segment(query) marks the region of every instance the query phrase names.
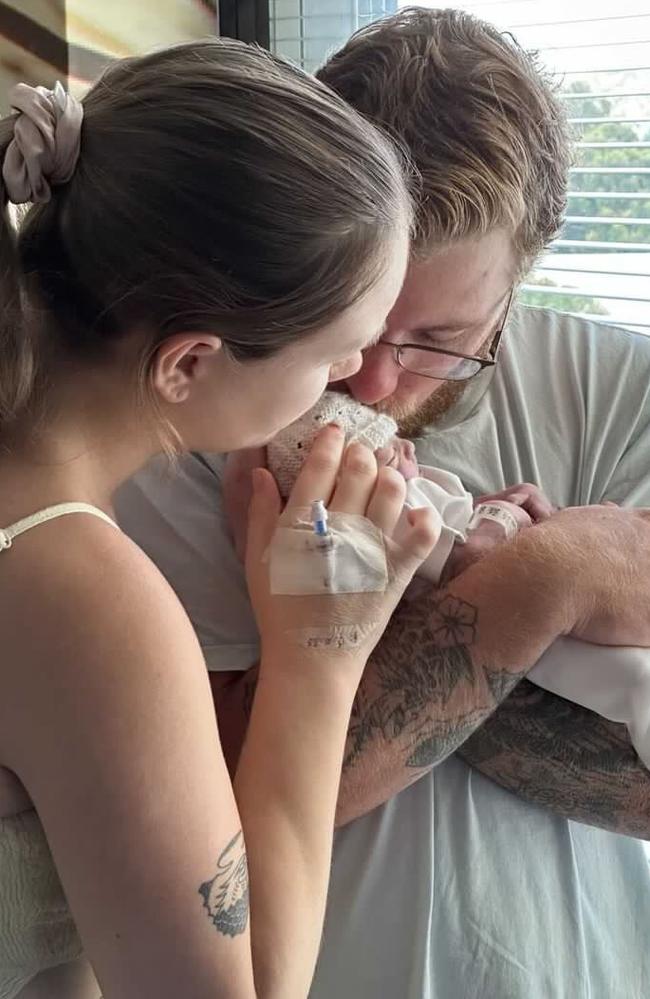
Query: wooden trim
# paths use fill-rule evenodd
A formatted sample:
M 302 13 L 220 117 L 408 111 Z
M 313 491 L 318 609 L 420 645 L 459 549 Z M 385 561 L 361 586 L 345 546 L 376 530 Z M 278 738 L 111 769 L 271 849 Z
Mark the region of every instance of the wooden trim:
M 37 23 L 34 19 L 18 11 L 4 3 L 0 2 L 0 35 L 19 47 L 32 54 L 50 66 L 64 78 L 64 83 L 68 81 L 70 65 L 74 66 L 75 76 L 87 80 L 94 80 L 113 57 L 78 45 L 71 45 L 65 38 L 65 17 L 62 13 L 61 26 L 63 35 L 59 35 Z

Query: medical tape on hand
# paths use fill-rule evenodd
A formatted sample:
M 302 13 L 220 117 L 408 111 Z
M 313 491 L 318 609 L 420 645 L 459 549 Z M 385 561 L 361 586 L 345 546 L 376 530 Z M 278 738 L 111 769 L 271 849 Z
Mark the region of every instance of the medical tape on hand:
M 474 529 L 479 525 L 481 520 L 489 520 L 497 523 L 504 528 L 506 539 L 510 540 L 518 534 L 519 526 L 515 517 L 510 511 L 500 505 L 488 503 L 484 503 L 477 506 L 467 527 L 468 532 Z
M 295 510 L 292 525 L 277 528 L 268 550 L 271 594 L 290 595 L 383 592 L 388 585 L 388 569 L 383 534 L 369 519 L 359 515 L 329 512 L 326 536 L 315 535 L 309 508 Z

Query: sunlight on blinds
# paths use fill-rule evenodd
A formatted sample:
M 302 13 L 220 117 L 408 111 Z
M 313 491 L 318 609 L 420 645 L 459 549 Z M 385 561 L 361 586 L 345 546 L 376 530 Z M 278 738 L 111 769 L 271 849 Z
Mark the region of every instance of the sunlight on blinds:
M 560 237 L 523 288 L 522 301 L 580 314 L 650 333 L 650 3 L 646 0 L 619 0 L 615 5 L 598 0 L 481 0 L 455 4 L 513 34 L 526 49 L 535 49 L 560 83 L 576 138 L 576 161 L 571 177 L 566 225 Z
M 523 301 L 578 313 L 650 334 L 650 0 L 619 0 L 615 6 L 604 0 L 461 0 L 454 4 L 512 33 L 525 48 L 538 50 L 546 66 L 555 74 L 565 99 L 576 138 L 576 160 L 571 177 L 566 227 L 522 289 Z M 396 9 L 398 0 L 270 0 L 272 48 L 312 71 L 357 28 Z

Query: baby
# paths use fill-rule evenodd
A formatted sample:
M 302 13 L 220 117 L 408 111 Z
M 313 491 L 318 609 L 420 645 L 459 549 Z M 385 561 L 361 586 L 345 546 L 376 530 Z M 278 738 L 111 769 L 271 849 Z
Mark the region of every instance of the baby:
M 380 464 L 394 467 L 406 480 L 405 510 L 428 506 L 437 512 L 439 519 L 439 539 L 432 553 L 417 574 L 441 586 L 451 579 L 493 546 L 512 537 L 520 530 L 550 515 L 553 508 L 538 490 L 532 495 L 530 486 L 514 487 L 478 500 L 476 504 L 457 476 L 441 469 L 418 465 L 413 443 L 397 436 L 397 425 L 393 419 L 359 403 L 350 396 L 335 392 L 326 392 L 311 410 L 282 432 L 267 446 L 268 466 L 275 477 L 282 496 L 287 497 L 316 435 L 328 423 L 335 422 L 345 431 L 348 441 L 357 440 L 373 450 Z M 406 524 L 405 512 L 395 534 L 398 541 L 402 524 Z
M 405 509 L 431 506 L 439 516 L 440 537 L 434 549 L 417 574 L 442 586 L 495 546 L 513 537 L 517 532 L 551 516 L 554 508 L 540 490 L 528 485 L 515 486 L 475 501 L 457 476 L 441 469 L 418 465 L 413 444 L 397 436 L 397 424 L 385 414 L 380 414 L 344 394 L 326 391 L 314 408 L 278 435 L 267 447 L 268 465 L 284 498 L 288 496 L 316 434 L 327 424 L 335 421 L 346 433 L 347 441 L 358 440 L 376 453 L 378 463 L 395 467 L 406 479 Z M 613 721 L 625 723 L 640 759 L 650 768 L 650 652 L 644 649 L 593 645 L 569 639 L 558 639 L 529 673 L 527 678 L 548 690 L 588 708 Z M 406 512 L 394 535 L 398 542 L 401 524 L 406 522 Z

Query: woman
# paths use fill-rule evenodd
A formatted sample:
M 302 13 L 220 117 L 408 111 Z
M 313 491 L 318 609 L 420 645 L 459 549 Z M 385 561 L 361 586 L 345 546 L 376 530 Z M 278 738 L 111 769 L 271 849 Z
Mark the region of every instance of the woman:
M 335 427 L 325 429 L 283 513 L 271 475 L 260 469 L 249 522 L 248 580 L 263 640 L 261 672 L 245 750 L 232 786 L 222 758 L 202 654 L 183 609 L 157 569 L 112 523 L 111 497 L 118 485 L 160 450 L 231 450 L 265 442 L 313 404 L 329 380 L 357 370 L 361 351 L 379 333 L 400 287 L 406 264 L 410 207 L 399 161 L 387 141 L 320 84 L 268 54 L 228 40 L 191 44 L 113 65 L 79 105 L 58 87 L 52 92 L 19 86 L 11 99 L 18 113 L 0 124 L 5 202 L 36 202 L 22 222 L 16 246 L 6 217 L 0 235 L 2 316 L 0 335 L 0 526 L 0 618 L 4 647 L 0 677 L 0 997 L 87 998 L 94 989 L 78 953 L 83 945 L 105 999 L 304 996 L 311 980 L 323 915 L 336 795 L 347 722 L 362 669 L 403 589 L 435 539 L 428 517 L 414 516 L 411 534 L 400 550 L 388 540 L 404 499 L 401 480 L 358 445 L 343 453 L 343 436 Z M 304 507 L 319 497 L 365 537 L 387 567 L 387 585 L 342 595 L 314 592 L 272 592 L 268 565 L 304 574 L 302 561 L 276 539 L 296 535 Z M 56 868 L 80 938 L 64 904 Z

